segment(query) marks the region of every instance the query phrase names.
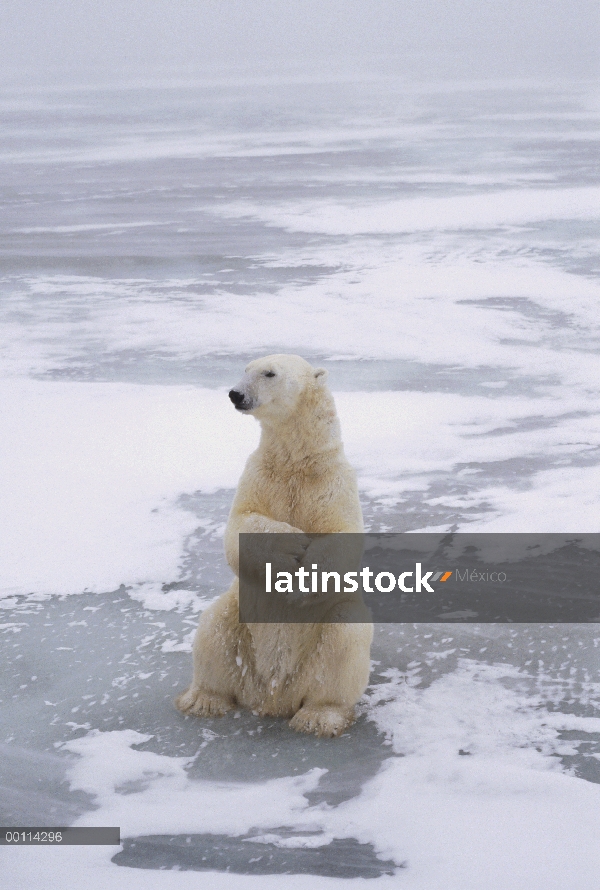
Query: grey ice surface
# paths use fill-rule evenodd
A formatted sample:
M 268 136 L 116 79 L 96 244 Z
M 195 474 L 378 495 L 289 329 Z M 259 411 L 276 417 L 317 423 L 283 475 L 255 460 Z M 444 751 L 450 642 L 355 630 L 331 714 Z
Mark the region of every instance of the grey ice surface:
M 99 90 L 7 91 L 0 100 L 3 122 L 0 150 L 0 327 L 4 356 L 12 349 L 28 374 L 41 381 L 116 382 L 202 386 L 227 389 L 257 352 L 163 340 L 152 329 L 144 341 L 130 347 L 118 338 L 134 312 L 182 306 L 201 317 L 206 301 L 218 297 L 229 314 L 256 292 L 278 295 L 285 288 L 315 285 L 344 270 L 345 237 L 297 232 L 244 217 L 230 218 L 214 210 L 232 201 L 264 202 L 466 196 L 517 187 L 547 188 L 596 186 L 600 148 L 597 113 L 585 105 L 582 85 L 444 89 L 407 92 L 397 83 L 331 83 L 322 85 L 291 83 L 258 88 L 230 85 Z M 335 805 L 356 795 L 392 752 L 365 712 L 347 733 L 333 741 L 293 733 L 285 722 L 236 711 L 219 720 L 186 719 L 173 707 L 173 697 L 190 681 L 191 655 L 168 649 L 194 628 L 199 617 L 191 610 L 147 610 L 125 587 L 97 594 L 22 598 L 0 611 L 3 669 L 0 679 L 0 824 L 65 825 L 95 806 L 87 794 L 70 791 L 65 774 L 75 759 L 60 746 L 90 731 L 133 729 L 153 736 L 141 748 L 172 756 L 192 756 L 191 777 L 250 782 L 326 768 L 309 801 Z M 533 656 L 544 663 L 543 679 L 531 673 L 531 694 L 546 696 L 548 707 L 581 716 L 597 715 L 585 689 L 599 675 L 594 626 L 380 625 L 373 644 L 373 683 L 382 679 L 378 672 L 420 662 L 422 686 L 455 669 L 459 657 L 520 667 Z M 298 344 L 307 359 L 329 367 L 331 388 L 338 391 L 404 390 L 496 397 L 562 393 L 560 356 L 566 349 L 589 354 L 598 349 L 598 326 L 574 326 L 566 295 L 562 311 L 544 309 L 543 301 L 508 293 L 505 297 L 464 300 L 466 308 L 496 318 L 500 312 L 535 323 L 539 342 L 556 348 L 556 369 L 535 375 L 487 363 L 469 368 L 436 360 L 339 358 L 334 337 L 326 354 Z M 371 531 L 403 531 L 469 520 L 469 509 L 430 503 L 438 497 L 476 492 L 498 481 L 523 491 L 539 470 L 598 464 L 600 444 L 592 439 L 583 450 L 526 453 L 503 460 L 465 461 L 432 475 L 425 488 L 405 489 L 392 506 L 383 499 L 362 499 L 367 526 Z M 590 279 L 600 271 L 600 234 L 594 221 L 553 219 L 481 232 L 451 232 L 431 245 L 432 264 L 439 250 L 482 259 L 497 256 L 532 258 Z M 242 873 L 252 870 L 243 840 L 214 836 L 130 838 L 115 862 L 138 867 L 222 868 L 226 858 Z M 378 859 L 370 845 L 342 841 L 312 851 L 265 849 L 255 870 L 374 877 L 403 864 Z M 181 578 L 164 581 L 212 597 L 229 586 L 221 539 L 201 529 L 185 543 Z M 587 781 L 600 782 L 600 734 L 563 732 L 579 753 L 561 757 L 565 765 Z M 233 491 L 206 493 L 182 493 L 179 505 L 218 525 L 225 523 Z M 380 256 L 431 243 L 431 233 L 411 232 L 377 238 Z M 518 422 L 523 431 L 546 428 L 574 415 L 543 417 L 533 411 Z M 427 667 L 423 653 L 449 645 L 457 651 Z M 352 244 L 368 253 L 374 236 L 358 234 Z M 323 248 L 328 262 L 301 258 L 316 245 Z M 488 435 L 501 438 L 516 428 L 502 424 Z M 268 341 L 260 351 L 281 351 L 279 343 Z
M 256 840 L 253 835 L 236 839 L 222 834 L 177 836 L 149 836 L 124 842 L 122 851 L 116 854 L 112 861 L 120 865 L 141 868 L 176 868 L 180 870 L 209 871 L 217 870 L 247 874 L 286 874 L 301 873 L 343 878 L 375 878 L 385 874 L 394 874 L 403 864 L 377 857 L 372 844 L 361 843 L 352 838 L 336 839 L 320 847 L 292 849 L 279 848 L 269 843 Z M 280 837 L 293 837 L 293 833 L 278 828 L 277 833 Z
M 198 616 L 187 609 L 160 611 L 145 609 L 123 589 L 105 593 L 50 598 L 38 603 L 26 597 L 3 614 L 3 649 L 7 663 L 1 682 L 2 720 L 0 824 L 70 825 L 80 813 L 95 809 L 89 795 L 70 791 L 64 774 L 75 757 L 60 749 L 62 743 L 96 729 L 107 731 L 131 728 L 153 737 L 135 748 L 173 756 L 193 757 L 189 777 L 221 781 L 258 781 L 304 773 L 315 766 L 326 770 L 316 789 L 306 795 L 311 804 L 325 802 L 332 807 L 356 795 L 391 754 L 387 742 L 364 713 L 340 739 L 330 740 L 294 733 L 283 719 L 262 719 L 242 709 L 215 720 L 184 717 L 174 709 L 173 698 L 190 681 L 191 657 L 187 652 L 162 651 L 163 644 L 177 642 L 197 624 Z M 532 655 L 543 664 L 543 675 L 521 679 L 532 696 L 547 693 L 547 708 L 581 716 L 597 714 L 585 691 L 598 666 L 597 631 L 595 625 L 377 625 L 373 650 L 373 683 L 384 680 L 378 673 L 393 666 L 402 671 L 419 662 L 421 688 L 456 669 L 458 658 L 471 658 L 483 663 L 522 666 Z M 286 873 L 297 871 L 325 875 L 375 877 L 403 864 L 380 860 L 369 845 L 352 840 L 321 846 L 311 852 L 301 848 L 283 850 L 265 841 L 257 854 L 251 834 L 241 838 L 207 835 L 130 838 L 114 861 L 131 867 L 203 870 L 227 867 L 242 873 Z M 226 587 L 230 574 L 221 554 L 221 541 L 206 533 L 189 554 L 189 585 L 210 597 Z M 574 741 L 578 754 L 561 757 L 564 765 L 586 780 L 600 783 L 600 760 L 591 755 L 600 753 L 600 733 L 565 731 L 560 737 Z M 225 519 L 232 492 L 223 492 L 203 504 L 215 519 Z M 198 582 L 194 564 L 197 559 L 212 560 L 213 572 L 210 585 Z M 455 651 L 427 666 L 427 652 L 448 650 L 450 645 Z

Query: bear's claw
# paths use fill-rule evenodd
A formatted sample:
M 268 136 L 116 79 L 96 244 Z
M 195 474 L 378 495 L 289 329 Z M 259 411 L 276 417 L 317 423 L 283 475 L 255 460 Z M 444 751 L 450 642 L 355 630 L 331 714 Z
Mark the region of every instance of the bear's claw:
M 335 737 L 341 735 L 344 731 L 355 719 L 354 709 L 344 709 L 331 706 L 320 707 L 303 706 L 294 716 L 288 725 L 295 730 L 301 732 L 312 733 L 320 737 Z
M 191 687 L 179 695 L 175 700 L 175 705 L 183 714 L 201 717 L 215 717 L 222 716 L 233 707 L 233 701 L 218 695 L 209 693 L 197 688 Z

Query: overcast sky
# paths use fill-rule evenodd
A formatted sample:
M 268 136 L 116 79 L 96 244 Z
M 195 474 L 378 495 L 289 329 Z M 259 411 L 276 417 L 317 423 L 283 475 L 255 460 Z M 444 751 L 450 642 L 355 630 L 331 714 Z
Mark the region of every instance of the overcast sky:
M 419 77 L 444 76 L 553 76 L 592 77 L 600 75 L 600 0 L 0 0 L 0 78 L 4 82 L 16 76 L 34 82 L 118 79 L 122 77 L 162 75 L 168 70 L 207 72 L 241 66 L 250 71 L 327 68 L 394 71 Z

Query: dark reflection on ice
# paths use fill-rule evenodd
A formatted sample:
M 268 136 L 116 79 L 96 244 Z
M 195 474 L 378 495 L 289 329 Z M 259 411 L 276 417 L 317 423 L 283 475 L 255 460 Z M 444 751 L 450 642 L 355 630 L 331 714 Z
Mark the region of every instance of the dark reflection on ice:
M 111 860 L 119 865 L 138 868 L 190 870 L 199 871 L 211 870 L 245 874 L 308 874 L 341 878 L 376 878 L 382 875 L 392 875 L 404 864 L 378 858 L 372 844 L 358 842 L 353 838 L 320 841 L 324 846 L 311 846 L 319 843 L 319 835 L 304 832 L 299 839 L 292 832 L 275 828 L 273 833 L 284 841 L 299 841 L 299 846 L 281 846 L 250 836 L 238 838 L 225 835 L 188 835 L 139 837 L 125 840 L 121 851 Z M 307 846 L 301 846 L 302 841 L 307 842 Z

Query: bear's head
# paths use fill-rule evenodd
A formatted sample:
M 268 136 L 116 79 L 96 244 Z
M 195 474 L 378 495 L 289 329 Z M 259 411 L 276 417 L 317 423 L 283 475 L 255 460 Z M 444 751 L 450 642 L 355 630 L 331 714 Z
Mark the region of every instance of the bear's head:
M 303 394 L 324 382 L 327 374 L 325 369 L 313 367 L 298 355 L 276 354 L 254 360 L 246 367 L 244 377 L 229 393 L 229 397 L 238 411 L 252 415 L 262 421 L 282 421 L 295 412 Z

